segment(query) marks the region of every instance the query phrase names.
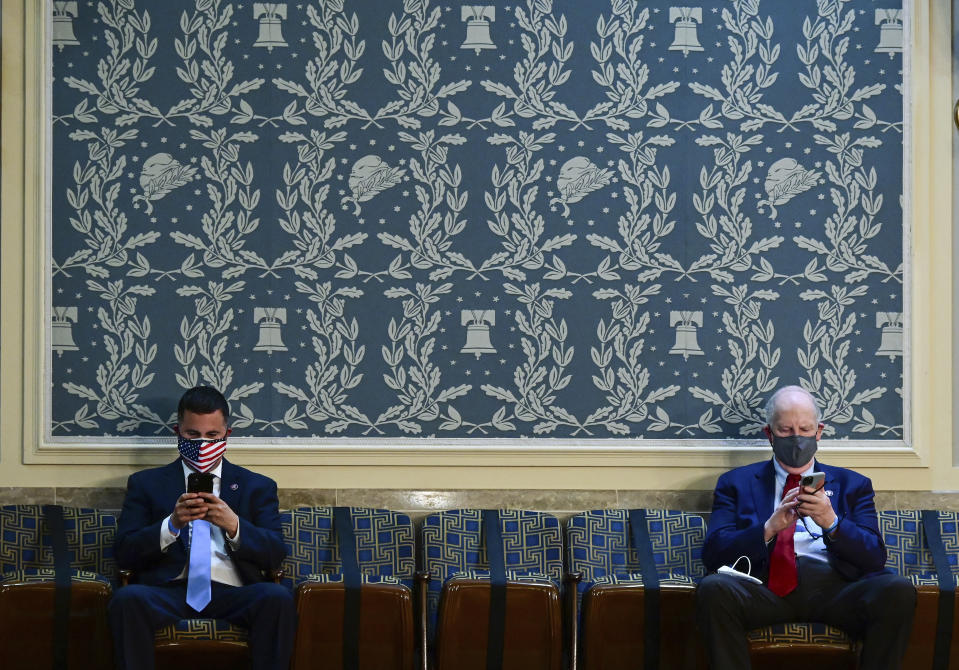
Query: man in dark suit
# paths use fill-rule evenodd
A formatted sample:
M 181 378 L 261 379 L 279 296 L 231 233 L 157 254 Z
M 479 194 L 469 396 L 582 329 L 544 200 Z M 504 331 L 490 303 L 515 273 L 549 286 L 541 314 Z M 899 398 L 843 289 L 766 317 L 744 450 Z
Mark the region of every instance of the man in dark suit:
M 178 409 L 178 448 L 181 456 L 171 464 L 135 473 L 129 479 L 117 530 L 116 553 L 120 568 L 133 570 L 137 582 L 117 590 L 109 606 L 117 667 L 139 670 L 154 668 L 154 630 L 183 618 L 221 618 L 248 628 L 253 669 L 288 668 L 297 618 L 289 589 L 266 580 L 269 571 L 277 569 L 285 555 L 278 508 L 277 488 L 274 481 L 224 460 L 230 408 L 222 394 L 210 387 L 196 387 L 183 394 Z M 212 492 L 186 493 L 190 473 L 212 473 Z
M 851 470 L 820 464 L 813 458 L 824 427 L 814 398 L 801 387 L 787 386 L 774 393 L 767 404 L 765 432 L 773 448 L 774 459 L 734 469 L 719 477 L 702 557 L 708 571 L 714 572 L 726 564 L 744 571 L 751 565 L 751 574 L 765 583 L 757 584 L 737 576 L 718 573 L 707 576 L 697 589 L 697 614 L 712 670 L 742 670 L 751 667 L 746 636 L 748 630 L 784 622 L 821 622 L 836 626 L 863 641 L 860 667 L 876 670 L 900 668 L 910 633 L 916 595 L 910 581 L 885 570 L 886 551 L 879 529 L 871 480 Z M 817 487 L 800 487 L 800 477 L 816 471 L 825 473 L 825 484 Z

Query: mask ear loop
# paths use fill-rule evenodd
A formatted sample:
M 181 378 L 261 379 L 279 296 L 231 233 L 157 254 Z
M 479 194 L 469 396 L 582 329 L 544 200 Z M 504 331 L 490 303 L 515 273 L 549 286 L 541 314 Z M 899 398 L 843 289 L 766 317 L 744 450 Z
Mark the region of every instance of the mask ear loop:
M 738 558 L 730 567 L 737 570 L 736 566 L 739 562 L 745 559 L 747 563 L 747 569 L 746 574 L 751 575 L 751 562 L 748 556 L 743 555 Z

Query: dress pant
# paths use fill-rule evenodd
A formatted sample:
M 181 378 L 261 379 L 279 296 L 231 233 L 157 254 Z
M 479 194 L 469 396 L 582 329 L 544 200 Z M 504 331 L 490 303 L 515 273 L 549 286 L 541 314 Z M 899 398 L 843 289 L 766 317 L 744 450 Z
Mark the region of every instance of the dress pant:
M 883 573 L 848 582 L 827 563 L 810 558 L 798 557 L 798 588 L 784 597 L 779 597 L 766 587 L 743 579 L 718 573 L 707 576 L 697 588 L 697 619 L 704 637 L 711 670 L 749 670 L 750 664 L 747 631 L 769 625 L 790 622 L 816 622 L 832 625 L 863 641 L 860 666 L 870 670 L 892 670 L 900 668 L 910 635 L 916 599 L 915 589 L 909 581 L 899 575 Z
M 200 612 L 186 604 L 187 580 L 179 580 L 162 586 L 152 586 L 135 584 L 122 587 L 116 591 L 108 607 L 108 612 L 114 639 L 116 667 L 121 670 L 154 670 L 154 636 L 157 629 L 182 619 L 199 618 L 223 619 L 248 629 L 253 670 L 285 670 L 289 667 L 296 627 L 296 614 L 291 590 L 281 585 L 265 582 L 236 587 L 213 582 L 210 603 Z

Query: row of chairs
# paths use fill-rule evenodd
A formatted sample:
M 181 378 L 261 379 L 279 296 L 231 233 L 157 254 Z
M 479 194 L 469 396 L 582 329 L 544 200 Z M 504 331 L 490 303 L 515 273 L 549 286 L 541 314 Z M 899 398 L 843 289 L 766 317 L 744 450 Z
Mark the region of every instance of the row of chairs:
M 419 528 L 421 557 L 417 562 L 414 524 L 407 514 L 382 509 L 317 507 L 288 510 L 281 514 L 288 555 L 277 578 L 295 590 L 299 620 L 293 667 L 467 670 L 491 667 L 555 670 L 562 668 L 705 668 L 704 656 L 695 631 L 695 585 L 705 574 L 699 557 L 706 526 L 700 515 L 664 510 L 596 510 L 572 515 L 563 528 L 556 516 L 536 511 L 459 509 L 425 516 Z M 110 667 L 110 635 L 104 611 L 112 591 L 122 581 L 112 554 L 116 516 L 103 510 L 30 505 L 0 506 L 0 652 L 5 668 L 57 667 L 57 658 L 69 658 L 71 667 Z M 943 650 L 944 624 L 956 627 L 954 594 L 940 588 L 948 579 L 934 561 L 918 510 L 880 512 L 881 527 L 889 552 L 888 567 L 912 580 L 920 595 L 905 668 L 932 668 L 936 654 L 950 658 L 947 667 L 959 668 L 959 651 Z M 221 620 L 191 619 L 164 628 L 155 635 L 158 665 L 183 665 L 182 653 L 200 654 L 236 669 L 246 656 L 246 631 Z M 753 631 L 749 636 L 756 661 L 799 648 L 855 667 L 856 643 L 840 631 L 821 624 L 789 624 Z M 949 578 L 959 571 L 959 526 L 956 513 L 936 513 L 936 531 L 946 545 Z M 55 614 L 58 583 L 69 590 L 69 615 Z M 64 536 L 58 560 L 56 532 L 50 521 L 58 518 Z

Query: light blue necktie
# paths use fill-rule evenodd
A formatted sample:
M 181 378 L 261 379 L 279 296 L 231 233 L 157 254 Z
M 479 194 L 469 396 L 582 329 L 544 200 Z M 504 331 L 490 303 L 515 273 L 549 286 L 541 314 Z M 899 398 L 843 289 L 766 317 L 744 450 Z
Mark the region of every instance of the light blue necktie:
M 210 572 L 211 568 L 210 545 L 210 523 L 204 520 L 193 520 L 192 525 L 192 534 L 190 551 L 186 603 L 198 612 L 203 610 L 211 600 L 211 581 Z

